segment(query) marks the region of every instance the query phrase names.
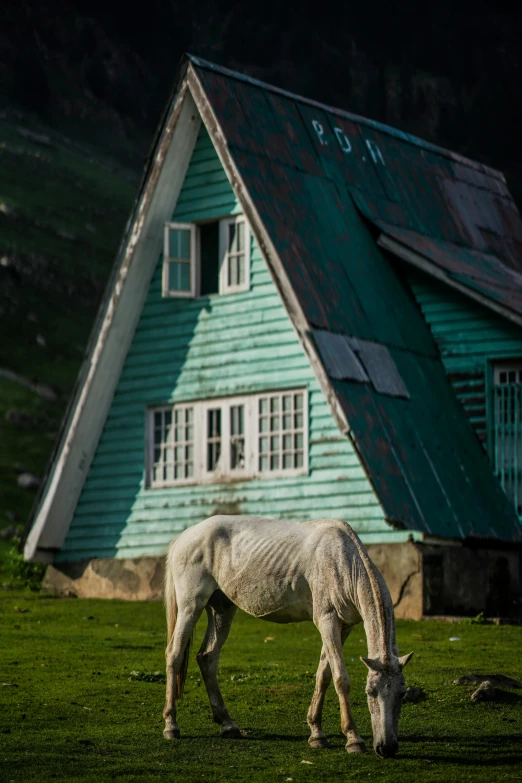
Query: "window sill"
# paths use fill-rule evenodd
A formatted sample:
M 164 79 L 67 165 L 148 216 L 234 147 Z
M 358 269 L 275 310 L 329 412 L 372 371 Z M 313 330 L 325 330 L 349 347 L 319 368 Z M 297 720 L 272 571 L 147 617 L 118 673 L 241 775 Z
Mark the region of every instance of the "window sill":
M 305 468 L 298 468 L 300 469 L 272 471 L 268 473 L 255 473 L 235 475 L 205 476 L 198 479 L 185 479 L 176 481 L 157 483 L 145 487 L 145 491 L 151 491 L 159 489 L 169 489 L 178 487 L 182 487 L 206 485 L 233 484 L 247 481 L 288 478 L 294 478 L 309 475 L 309 470 Z

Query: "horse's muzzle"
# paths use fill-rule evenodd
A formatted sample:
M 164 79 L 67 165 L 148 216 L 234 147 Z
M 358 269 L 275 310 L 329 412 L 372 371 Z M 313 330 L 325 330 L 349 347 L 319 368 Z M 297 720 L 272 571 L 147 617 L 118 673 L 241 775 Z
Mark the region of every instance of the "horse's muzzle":
M 382 758 L 393 758 L 396 754 L 398 750 L 398 742 L 393 742 L 391 743 L 385 743 L 375 746 L 375 751 L 378 756 Z

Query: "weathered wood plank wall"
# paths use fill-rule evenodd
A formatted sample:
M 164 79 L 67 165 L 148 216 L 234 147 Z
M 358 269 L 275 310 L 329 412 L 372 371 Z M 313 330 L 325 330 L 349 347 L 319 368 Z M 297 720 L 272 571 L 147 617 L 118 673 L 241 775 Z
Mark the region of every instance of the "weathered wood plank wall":
M 509 358 L 522 358 L 522 331 L 493 312 L 417 270 L 412 270 L 408 275 L 408 280 L 414 295 L 440 349 L 443 362 L 456 393 L 462 404 L 471 424 L 483 446 L 487 448 L 488 433 L 487 410 L 487 376 L 493 360 Z
M 162 553 L 173 535 L 218 511 L 303 519 L 330 516 L 349 520 L 367 541 L 378 542 L 395 539 L 349 440 L 339 432 L 289 320 L 257 246 L 252 242 L 250 292 L 190 300 L 161 298 L 161 257 L 156 267 L 146 301 L 89 474 L 64 545 L 56 560 L 67 561 L 96 557 L 131 557 Z M 293 478 L 261 479 L 229 483 L 150 490 L 144 488 L 145 438 L 145 415 L 146 405 L 304 386 L 309 390 L 309 475 Z M 206 220 L 241 211 L 206 131 L 202 128 L 173 218 L 182 222 Z

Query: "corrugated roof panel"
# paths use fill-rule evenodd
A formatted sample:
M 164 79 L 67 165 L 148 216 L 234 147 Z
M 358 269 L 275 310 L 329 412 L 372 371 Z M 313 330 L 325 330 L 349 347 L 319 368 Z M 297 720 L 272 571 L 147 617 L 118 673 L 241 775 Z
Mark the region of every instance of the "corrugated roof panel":
M 327 331 L 313 330 L 312 334 L 327 373 L 331 378 L 339 380 L 351 380 L 359 382 L 367 382 L 369 379 L 363 367 L 349 344 L 348 339 L 344 335 L 336 334 Z

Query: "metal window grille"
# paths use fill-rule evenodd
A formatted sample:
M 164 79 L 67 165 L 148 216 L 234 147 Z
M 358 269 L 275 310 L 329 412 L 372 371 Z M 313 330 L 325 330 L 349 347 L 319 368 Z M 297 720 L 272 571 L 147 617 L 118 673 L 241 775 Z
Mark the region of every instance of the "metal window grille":
M 258 467 L 260 472 L 267 472 L 296 469 L 304 467 L 304 394 L 299 392 L 261 397 L 258 402 L 259 428 L 258 451 L 259 457 Z
M 493 435 L 495 472 L 505 492 L 513 502 L 518 515 L 522 517 L 522 363 L 497 365 L 494 371 L 493 405 L 494 431 Z

